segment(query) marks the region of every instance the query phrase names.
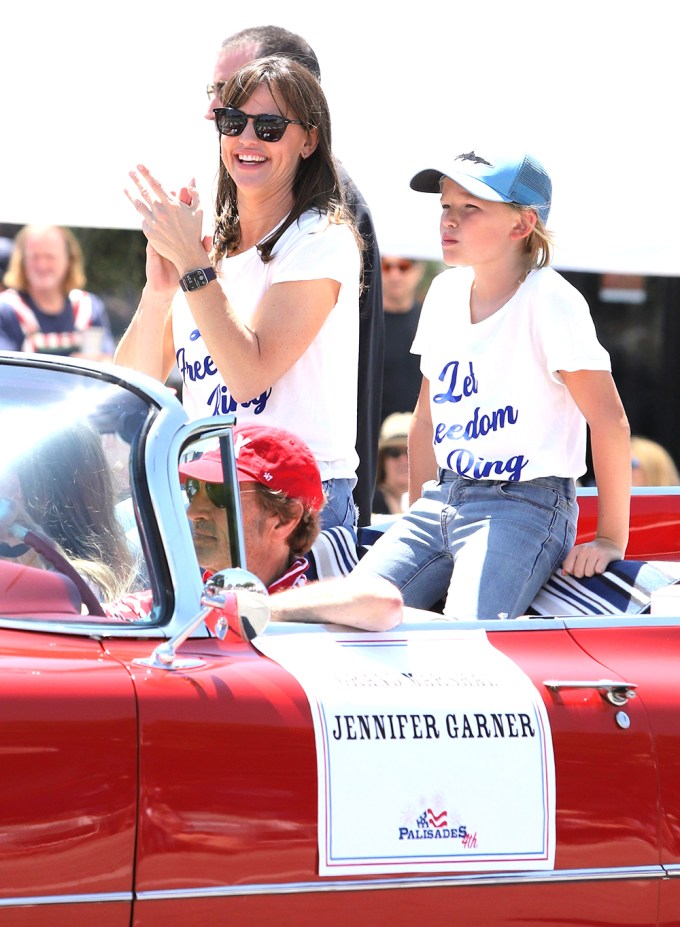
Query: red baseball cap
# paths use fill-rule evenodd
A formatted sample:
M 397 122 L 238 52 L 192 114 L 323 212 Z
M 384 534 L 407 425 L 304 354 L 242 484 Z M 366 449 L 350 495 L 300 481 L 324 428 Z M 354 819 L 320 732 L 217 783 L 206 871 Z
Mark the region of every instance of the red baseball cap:
M 238 482 L 254 481 L 294 499 L 299 499 L 309 508 L 318 512 L 325 502 L 318 465 L 309 447 L 294 434 L 284 429 L 252 424 L 234 426 L 233 434 Z M 180 477 L 191 477 L 205 482 L 224 483 L 220 450 L 206 452 L 200 457 L 179 466 Z

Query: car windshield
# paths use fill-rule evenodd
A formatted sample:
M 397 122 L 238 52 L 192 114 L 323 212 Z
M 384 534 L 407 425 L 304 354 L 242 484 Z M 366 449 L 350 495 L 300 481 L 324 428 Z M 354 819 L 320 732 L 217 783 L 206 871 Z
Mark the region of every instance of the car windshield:
M 115 601 L 148 585 L 148 574 L 135 515 L 134 490 L 130 478 L 130 461 L 150 412 L 149 402 L 116 383 L 72 371 L 65 377 L 64 372 L 35 365 L 0 365 L 0 426 L 2 437 L 0 452 L 0 617 L 32 617 L 61 611 L 106 618 L 96 604 Z

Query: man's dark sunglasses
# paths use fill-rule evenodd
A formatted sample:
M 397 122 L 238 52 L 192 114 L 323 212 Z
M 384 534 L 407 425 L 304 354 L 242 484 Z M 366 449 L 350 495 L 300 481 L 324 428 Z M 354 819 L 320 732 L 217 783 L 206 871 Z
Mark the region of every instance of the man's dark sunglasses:
M 227 509 L 227 499 L 226 486 L 222 483 L 218 483 L 204 482 L 203 484 L 207 496 L 210 502 L 215 506 L 221 509 Z M 201 481 L 194 478 L 186 478 L 184 484 L 185 490 L 190 503 L 200 490 L 201 485 Z
M 222 90 L 228 81 L 218 81 L 214 83 L 207 83 L 206 90 L 208 99 L 212 101 L 213 97 L 221 95 Z
M 224 136 L 235 137 L 241 135 L 246 127 L 248 119 L 252 119 L 256 136 L 260 140 L 266 142 L 276 142 L 280 141 L 289 125 L 294 124 L 304 126 L 302 120 L 288 119 L 280 115 L 270 114 L 261 114 L 255 115 L 247 114 L 238 109 L 231 107 L 219 107 L 214 109 L 214 117 L 218 131 Z

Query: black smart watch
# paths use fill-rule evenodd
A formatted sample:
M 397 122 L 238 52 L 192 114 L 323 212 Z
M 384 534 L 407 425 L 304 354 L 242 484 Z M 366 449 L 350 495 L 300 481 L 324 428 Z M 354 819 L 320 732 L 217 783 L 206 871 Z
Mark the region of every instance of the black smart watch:
M 187 292 L 194 291 L 205 286 L 211 281 L 216 279 L 216 272 L 211 266 L 205 268 L 197 269 L 187 272 L 180 280 L 180 285 L 183 290 Z

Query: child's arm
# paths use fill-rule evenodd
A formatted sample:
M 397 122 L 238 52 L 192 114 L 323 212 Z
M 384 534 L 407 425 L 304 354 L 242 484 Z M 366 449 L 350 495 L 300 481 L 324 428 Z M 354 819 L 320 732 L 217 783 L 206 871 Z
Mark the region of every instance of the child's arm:
M 421 491 L 423 483 L 436 477 L 437 467 L 433 446 L 433 429 L 430 406 L 429 381 L 423 376 L 419 395 L 411 422 L 408 442 L 409 464 L 409 504 L 413 504 L 422 495 Z
M 597 537 L 591 542 L 577 545 L 569 552 L 563 564 L 563 571 L 581 577 L 603 572 L 611 561 L 623 558 L 628 541 L 631 479 L 630 430 L 624 409 L 610 372 L 581 370 L 574 372 L 561 372 L 564 382 L 589 425 L 593 466 L 598 494 Z

